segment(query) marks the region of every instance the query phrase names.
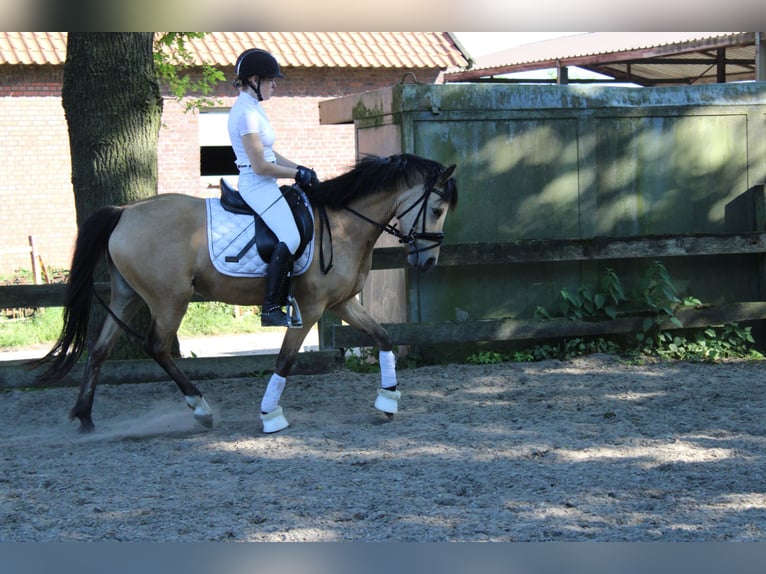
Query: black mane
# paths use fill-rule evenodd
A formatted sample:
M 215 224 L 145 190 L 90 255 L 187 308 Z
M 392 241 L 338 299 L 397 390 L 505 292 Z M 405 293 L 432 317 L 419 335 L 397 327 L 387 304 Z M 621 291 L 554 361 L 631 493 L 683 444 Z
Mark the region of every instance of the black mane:
M 404 153 L 383 157 L 370 155 L 362 157 L 351 170 L 335 178 L 322 182 L 308 193 L 309 198 L 314 205 L 322 204 L 331 207 L 342 207 L 357 198 L 374 194 L 388 188 L 398 190 L 404 187 L 411 187 L 420 183 L 432 183 L 446 168 L 438 162 L 410 154 Z M 456 192 L 454 185 L 449 187 L 451 192 Z M 451 202 L 457 199 L 449 198 Z

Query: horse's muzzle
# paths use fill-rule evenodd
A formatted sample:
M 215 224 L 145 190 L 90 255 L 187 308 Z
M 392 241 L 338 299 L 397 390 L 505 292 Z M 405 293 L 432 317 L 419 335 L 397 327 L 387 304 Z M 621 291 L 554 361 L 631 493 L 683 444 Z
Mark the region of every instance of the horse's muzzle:
M 425 263 L 421 265 L 419 269 L 420 269 L 421 272 L 425 272 L 429 270 L 434 266 L 435 266 L 436 262 L 437 261 L 435 257 L 429 257 L 425 262 Z
M 425 272 L 432 268 L 437 262 L 437 258 L 434 256 L 424 257 L 420 257 L 421 253 L 417 252 L 413 252 L 408 255 L 408 263 L 419 271 L 421 272 Z

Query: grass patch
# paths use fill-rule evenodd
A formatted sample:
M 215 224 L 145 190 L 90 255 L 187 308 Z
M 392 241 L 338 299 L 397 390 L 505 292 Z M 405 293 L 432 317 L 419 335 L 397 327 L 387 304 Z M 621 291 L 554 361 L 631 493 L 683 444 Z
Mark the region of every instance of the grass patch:
M 242 334 L 260 332 L 266 332 L 266 328 L 262 327 L 260 321 L 260 307 L 239 307 L 219 302 L 191 302 L 179 330 L 179 335 L 188 337 L 195 336 L 200 336 L 232 334 Z
M 260 324 L 259 307 L 238 307 L 218 302 L 194 302 L 190 304 L 179 330 L 179 336 L 188 337 L 261 332 L 266 330 Z M 62 307 L 38 308 L 25 318 L 10 318 L 4 315 L 0 317 L 0 348 L 7 349 L 32 346 L 39 344 L 53 344 L 57 339 L 63 326 Z
M 0 348 L 4 349 L 31 346 L 39 344 L 55 342 L 62 328 L 62 307 L 38 308 L 31 315 L 21 318 L 9 318 L 5 316 L 0 317 Z

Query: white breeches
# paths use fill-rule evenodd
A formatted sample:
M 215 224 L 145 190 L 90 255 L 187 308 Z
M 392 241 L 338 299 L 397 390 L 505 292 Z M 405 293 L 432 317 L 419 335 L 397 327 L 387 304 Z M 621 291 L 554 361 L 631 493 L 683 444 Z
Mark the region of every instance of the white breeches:
M 279 241 L 284 242 L 292 254 L 296 252 L 300 244 L 300 236 L 291 211 L 278 186 L 275 178 L 257 175 L 249 169 L 245 169 L 240 173 L 238 183 L 239 191 L 243 198 L 260 216 L 277 237 Z

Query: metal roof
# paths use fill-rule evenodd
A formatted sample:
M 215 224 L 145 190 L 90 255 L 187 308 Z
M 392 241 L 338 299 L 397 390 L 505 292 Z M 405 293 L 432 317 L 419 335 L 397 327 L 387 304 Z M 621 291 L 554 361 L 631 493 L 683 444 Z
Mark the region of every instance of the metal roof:
M 446 82 L 469 81 L 485 81 L 509 73 L 575 66 L 610 76 L 617 80 L 646 86 L 667 85 L 683 85 L 751 80 L 756 78 L 756 32 L 597 32 L 569 36 L 523 45 L 477 58 L 469 70 L 447 72 L 444 77 Z
M 197 64 L 205 63 L 220 66 L 232 66 L 239 54 L 247 48 L 260 47 L 272 52 L 284 67 L 350 67 L 373 68 L 432 68 L 443 69 L 466 66 L 469 62 L 448 32 L 212 32 L 199 39 L 188 40 L 187 45 Z M 0 32 L 0 64 L 53 65 L 63 64 L 66 56 L 66 32 Z

